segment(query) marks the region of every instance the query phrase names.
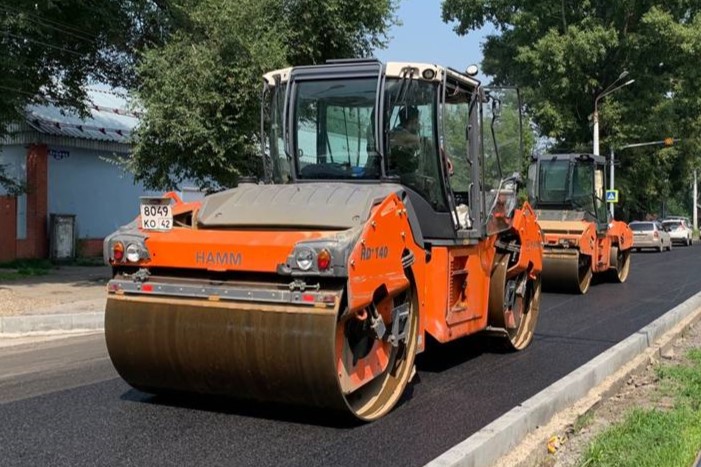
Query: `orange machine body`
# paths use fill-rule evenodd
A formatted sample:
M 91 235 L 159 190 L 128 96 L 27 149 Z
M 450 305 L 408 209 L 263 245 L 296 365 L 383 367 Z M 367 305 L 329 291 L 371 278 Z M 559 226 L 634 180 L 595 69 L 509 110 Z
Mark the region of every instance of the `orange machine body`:
M 392 194 L 373 208 L 348 259 L 347 297 L 349 313 L 360 313 L 370 305 L 379 290 L 384 289 L 391 297 L 410 286 L 400 259 L 408 249 L 415 259 L 411 269 L 418 297 L 419 311 L 419 351 L 423 350 L 425 332 L 440 342 L 446 342 L 485 330 L 489 326 L 488 317 L 490 278 L 494 264 L 497 236 L 461 245 L 433 247 L 429 256 L 423 248 L 415 243 L 406 207 L 396 194 Z M 131 266 L 155 269 L 175 269 L 224 273 L 275 274 L 298 242 L 333 237 L 340 234 L 354 235 L 353 231 L 317 230 L 263 230 L 233 229 L 221 230 L 199 229 L 194 225 L 187 227 L 176 227 L 168 232 L 142 231 L 149 257 Z M 533 209 L 527 204 L 514 212 L 508 232 L 516 238 L 521 248 L 516 260 L 509 265 L 509 275 L 527 272 L 530 278 L 536 278 L 542 270 L 541 235 Z M 174 197 L 173 216 L 196 216 L 200 203 L 184 203 Z M 112 258 L 110 264 L 119 267 L 120 263 Z M 111 293 L 121 293 L 116 289 Z
M 626 281 L 630 267 L 630 253 L 633 242 L 632 230 L 623 222 L 610 220 L 604 203 L 605 172 L 606 160 L 600 156 L 585 154 L 545 154 L 535 157 L 529 173 L 530 198 L 538 212 L 538 222 L 544 233 L 544 263 L 543 282 L 545 287 L 560 291 L 569 290 L 579 293 L 587 293 L 593 274 L 605 274 L 617 282 Z
M 520 99 L 515 90 L 486 90 L 475 77 L 436 65 L 359 59 L 272 71 L 265 75 L 261 121 L 264 183 L 242 180 L 237 187 L 206 196 L 201 202 L 184 203 L 172 192 L 163 198 L 142 200 L 141 217 L 106 238 L 103 254 L 113 268 L 106 308 L 105 333 L 109 355 L 119 374 L 135 388 L 155 393 L 175 391 L 323 407 L 350 413 L 364 421 L 376 420 L 392 409 L 415 373 L 414 356 L 425 348 L 428 337 L 442 343 L 485 331 L 516 351 L 532 343 L 539 312 L 543 263 L 542 233 L 531 205 L 516 206 L 521 174 L 500 171 L 522 155 L 511 151 L 488 159 L 498 170 L 486 171 L 483 138 L 492 137 L 495 149 L 503 138 L 512 142 L 513 132 L 498 121 L 506 111 L 520 117 Z M 449 116 L 460 119 L 466 131 L 445 136 L 442 126 Z
M 616 247 L 622 250 L 631 250 L 633 242 L 632 232 L 625 222 L 613 221 L 605 232 L 601 233 L 597 232 L 596 223 L 584 220 L 572 221 L 555 221 L 539 220 L 545 238 L 544 245 L 546 252 L 553 248 L 569 248 L 576 249 L 592 258 L 591 269 L 593 273 L 602 273 L 610 270 L 612 266 L 612 260 L 611 255 L 612 247 Z

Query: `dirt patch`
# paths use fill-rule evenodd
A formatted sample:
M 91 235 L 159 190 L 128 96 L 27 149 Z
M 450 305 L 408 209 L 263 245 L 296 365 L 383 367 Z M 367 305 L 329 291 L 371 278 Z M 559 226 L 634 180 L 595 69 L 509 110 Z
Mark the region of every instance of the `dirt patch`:
M 572 467 L 581 465 L 583 456 L 591 441 L 610 426 L 622 421 L 633 408 L 651 409 L 656 408 L 664 410 L 673 408 L 673 401 L 662 389 L 656 370 L 659 366 L 673 366 L 689 363 L 686 358 L 688 351 L 695 348 L 701 348 L 701 323 L 697 323 L 685 329 L 682 335 L 649 356 L 636 369 L 620 370 L 625 373 L 631 372 L 622 382 L 608 382 L 609 386 L 601 389 L 598 393 L 594 390 L 582 401 L 556 415 L 546 427 L 540 428 L 530 435 L 507 456 L 501 459 L 496 465 L 512 465 L 522 467 Z
M 89 267 L 65 266 L 51 271 L 46 275 L 17 280 L 0 284 L 0 316 L 8 316 L 28 314 L 44 313 L 55 308 L 69 308 L 72 303 L 91 303 L 104 299 L 106 295 L 105 286 L 110 277 L 110 269 L 106 267 Z

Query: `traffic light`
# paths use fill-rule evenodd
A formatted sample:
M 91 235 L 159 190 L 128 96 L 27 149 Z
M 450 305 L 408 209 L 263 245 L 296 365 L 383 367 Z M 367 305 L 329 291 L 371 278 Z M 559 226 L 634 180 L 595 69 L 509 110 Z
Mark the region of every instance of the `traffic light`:
M 673 146 L 674 142 L 674 138 L 670 137 L 668 137 L 663 140 L 663 143 L 666 148 L 667 147 Z

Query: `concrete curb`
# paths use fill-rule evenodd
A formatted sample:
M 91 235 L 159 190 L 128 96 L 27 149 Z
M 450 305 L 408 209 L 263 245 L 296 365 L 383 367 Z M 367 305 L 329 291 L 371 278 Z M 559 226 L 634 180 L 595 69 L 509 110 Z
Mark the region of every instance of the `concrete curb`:
M 11 336 L 36 334 L 59 331 L 72 332 L 80 332 L 88 330 L 97 330 L 104 329 L 104 311 L 99 312 L 86 312 L 80 313 L 58 314 L 27 315 L 19 316 L 0 317 L 0 337 L 7 337 Z
M 477 432 L 427 464 L 427 467 L 460 466 L 467 466 L 471 467 L 492 465 L 504 455 L 508 454 L 528 433 L 545 424 L 556 414 L 582 398 L 605 379 L 638 355 L 654 345 L 657 340 L 685 319 L 697 320 L 701 315 L 701 291 L 640 330 L 580 367 Z

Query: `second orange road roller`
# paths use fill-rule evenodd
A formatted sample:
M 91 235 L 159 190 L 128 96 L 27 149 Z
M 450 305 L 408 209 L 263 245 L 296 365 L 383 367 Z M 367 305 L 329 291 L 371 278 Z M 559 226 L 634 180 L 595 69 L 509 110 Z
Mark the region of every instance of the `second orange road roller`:
M 484 165 L 507 167 L 496 154 L 484 154 L 483 135 L 497 136 L 496 98 L 469 74 L 429 64 L 349 60 L 274 71 L 264 76 L 262 123 L 265 177 L 259 182 L 244 180 L 235 188 L 212 194 L 197 202 L 182 202 L 175 194 L 142 200 L 140 216 L 104 240 L 105 255 L 113 271 L 106 308 L 105 331 L 109 356 L 120 375 L 135 388 L 153 393 L 178 391 L 322 407 L 349 413 L 363 421 L 375 420 L 393 409 L 413 374 L 415 356 L 425 349 L 428 336 L 441 343 L 486 331 L 516 351 L 531 343 L 539 312 L 543 238 L 530 205 L 517 206 L 518 176 L 499 173 L 488 181 Z
M 587 154 L 545 154 L 536 157 L 529 169 L 529 198 L 538 215 L 538 221 L 544 233 L 543 285 L 547 290 L 579 293 L 583 294 L 587 292 L 594 274 L 601 274 L 616 282 L 623 282 L 627 279 L 630 268 L 630 255 L 633 244 L 633 233 L 625 222 L 609 219 L 605 198 L 605 158 Z

